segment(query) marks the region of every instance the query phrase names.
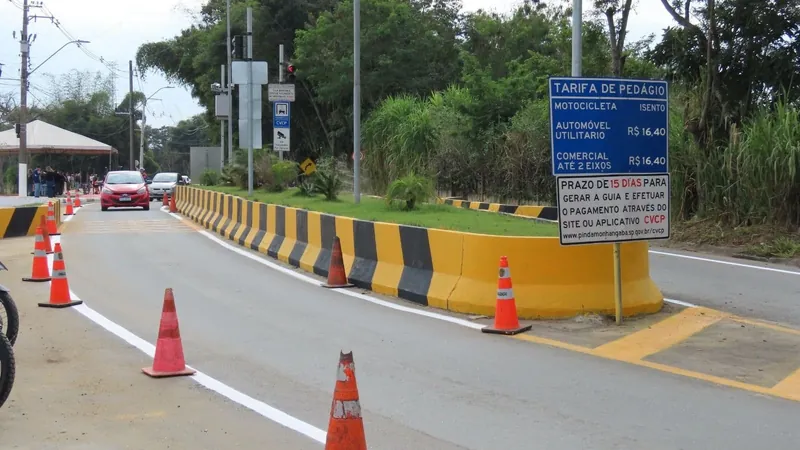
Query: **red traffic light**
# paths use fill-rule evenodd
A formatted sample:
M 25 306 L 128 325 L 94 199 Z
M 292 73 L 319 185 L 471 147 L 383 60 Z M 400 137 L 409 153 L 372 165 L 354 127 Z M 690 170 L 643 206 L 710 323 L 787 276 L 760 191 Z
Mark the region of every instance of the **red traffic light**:
M 287 67 L 287 72 L 291 74 L 295 73 L 295 66 L 293 64 L 289 64 Z

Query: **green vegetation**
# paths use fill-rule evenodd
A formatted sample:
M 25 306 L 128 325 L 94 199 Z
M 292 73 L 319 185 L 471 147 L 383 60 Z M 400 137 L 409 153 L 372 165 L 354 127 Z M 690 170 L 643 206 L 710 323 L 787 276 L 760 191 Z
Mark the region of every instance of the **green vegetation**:
M 415 175 L 413 172 L 395 180 L 389 186 L 386 196 L 386 203 L 390 206 L 398 202 L 402 203 L 402 209 L 408 211 L 415 210 L 420 204 L 429 200 L 434 197 L 434 190 L 431 181 L 426 177 Z
M 554 225 L 493 213 L 455 208 L 445 205 L 423 204 L 411 213 L 395 209 L 387 209 L 383 199 L 363 196 L 359 206 L 354 203 L 351 195 L 340 194 L 338 201 L 328 201 L 322 196 L 306 197 L 297 195 L 297 189 L 290 189 L 280 193 L 268 192 L 261 190 L 255 191 L 251 200 L 299 208 L 365 220 L 395 223 L 425 227 L 495 235 L 534 236 L 557 236 L 558 228 Z M 247 198 L 247 191 L 236 187 L 218 186 L 207 189 Z
M 465 12 L 458 0 L 361 0 L 363 192 L 386 196 L 394 182 L 412 174 L 430 181 L 439 195 L 500 202 L 553 204 L 556 187 L 551 173 L 547 77 L 570 75 L 571 21 L 568 1 L 525 0 L 505 15 L 484 11 Z M 799 63 L 800 11 L 793 2 L 756 2 L 748 0 L 672 0 L 653 7 L 666 9 L 674 25 L 648 37 L 629 34 L 630 0 L 592 0 L 586 10 L 583 31 L 583 75 L 669 79 L 671 100 L 669 137 L 674 239 L 738 246 L 752 253 L 793 255 L 800 244 L 800 114 Z M 288 191 L 297 199 L 308 198 L 313 190 L 332 198 L 352 180 L 352 0 L 312 0 L 294 3 L 277 0 L 232 0 L 231 11 L 233 34 L 243 31 L 246 7 L 253 7 L 257 57 L 278 68 L 276 49 L 284 43 L 287 56 L 296 68 L 296 100 L 292 105 L 292 161 L 314 158 L 320 168 L 315 176 L 295 179 L 288 165 L 278 167 L 272 158 L 257 158 L 256 169 L 258 190 L 282 191 L 305 182 L 303 189 Z M 219 136 L 212 131 L 214 96 L 210 85 L 218 80 L 220 64 L 225 64 L 225 1 L 207 0 L 197 15 L 196 25 L 176 31 L 174 38 L 142 45 L 135 58 L 141 72 L 158 71 L 174 82 L 188 87 L 207 112 L 169 129 L 147 131 L 152 158 L 145 163 L 173 170 L 185 163 L 188 144 L 215 145 Z M 126 112 L 127 98 L 115 105 L 94 95 L 83 75 L 54 86 L 57 106 L 50 115 L 57 124 L 113 145 L 127 158 L 127 119 L 113 114 L 114 106 Z M 243 187 L 242 166 L 233 160 L 220 177 L 221 184 Z M 0 100 L 0 128 L 14 124 L 13 104 Z M 422 214 L 423 209 L 390 212 L 408 218 Z M 320 164 L 323 158 L 338 162 L 327 169 Z M 391 195 L 409 191 L 399 183 Z M 108 92 L 101 79 L 94 91 Z M 141 93 L 134 93 L 138 111 Z

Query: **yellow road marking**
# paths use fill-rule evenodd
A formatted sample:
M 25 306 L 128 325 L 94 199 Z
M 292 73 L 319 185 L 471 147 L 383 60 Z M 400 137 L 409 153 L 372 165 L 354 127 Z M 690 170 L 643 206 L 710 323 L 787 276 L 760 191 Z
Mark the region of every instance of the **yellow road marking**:
M 730 316 L 729 319 L 733 321 L 754 326 L 766 328 L 776 331 L 789 334 L 800 335 L 800 330 L 794 329 L 771 323 L 758 320 L 750 319 L 742 317 L 734 316 Z
M 780 396 L 784 396 L 795 399 L 800 401 L 800 368 L 785 378 L 776 385 L 771 388 L 770 394 Z
M 680 312 L 652 325 L 646 329 L 639 331 L 598 347 L 592 352 L 597 355 L 625 361 L 639 360 L 651 355 L 667 349 L 712 325 L 728 315 L 714 310 L 699 307 L 697 308 L 687 308 Z

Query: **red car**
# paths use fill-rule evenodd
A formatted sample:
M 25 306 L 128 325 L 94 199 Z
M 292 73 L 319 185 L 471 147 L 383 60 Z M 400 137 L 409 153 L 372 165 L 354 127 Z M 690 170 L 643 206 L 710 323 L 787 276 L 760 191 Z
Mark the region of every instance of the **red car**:
M 101 206 L 102 211 L 107 211 L 109 207 L 141 207 L 147 212 L 150 208 L 150 197 L 146 182 L 140 172 L 135 171 L 112 171 L 107 174 L 104 180 L 100 198 Z

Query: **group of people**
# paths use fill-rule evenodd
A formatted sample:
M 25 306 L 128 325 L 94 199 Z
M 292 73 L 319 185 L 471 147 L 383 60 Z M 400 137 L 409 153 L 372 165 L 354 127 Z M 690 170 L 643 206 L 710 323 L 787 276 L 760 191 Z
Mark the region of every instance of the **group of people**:
M 89 192 L 94 186 L 98 178 L 97 174 L 93 174 L 86 176 L 80 172 L 74 173 L 69 173 L 55 170 L 51 167 L 47 166 L 43 169 L 38 166 L 36 168 L 28 170 L 28 190 L 35 197 L 45 197 L 52 198 L 58 196 L 63 195 L 66 190 L 81 189 L 85 192 Z

